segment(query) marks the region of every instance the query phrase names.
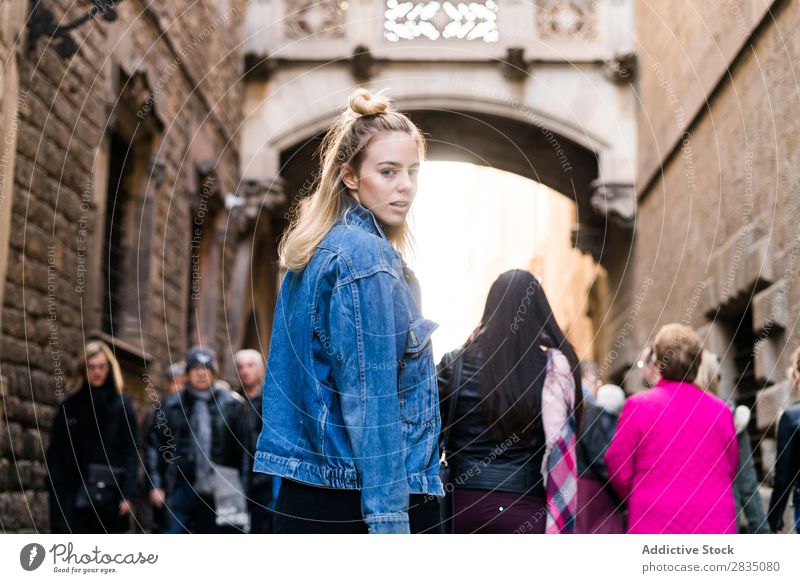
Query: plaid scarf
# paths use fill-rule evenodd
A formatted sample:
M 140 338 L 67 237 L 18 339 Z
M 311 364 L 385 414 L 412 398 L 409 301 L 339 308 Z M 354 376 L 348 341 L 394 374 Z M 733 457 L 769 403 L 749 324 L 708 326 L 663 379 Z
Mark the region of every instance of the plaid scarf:
M 547 512 L 545 534 L 573 533 L 577 502 L 576 434 L 574 408 L 574 397 L 575 383 L 566 357 L 556 349 L 548 349 L 548 367 L 542 397 L 542 412 L 546 443 L 546 450 L 542 465 L 542 474 L 545 478 L 546 506 Z

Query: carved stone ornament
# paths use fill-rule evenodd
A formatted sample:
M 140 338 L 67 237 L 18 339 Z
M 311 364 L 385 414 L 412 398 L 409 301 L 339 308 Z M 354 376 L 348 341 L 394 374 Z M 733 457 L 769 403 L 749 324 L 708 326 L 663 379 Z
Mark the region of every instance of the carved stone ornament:
M 284 23 L 284 36 L 287 38 L 302 39 L 310 37 L 321 38 L 343 38 L 345 34 L 345 13 L 349 6 L 348 0 L 285 0 L 286 17 Z
M 536 4 L 536 28 L 539 38 L 545 40 L 554 39 L 559 40 L 564 39 L 593 40 L 596 35 L 596 25 L 595 2 L 591 0 L 538 0 Z
M 599 179 L 591 183 L 594 191 L 590 199 L 590 203 L 595 212 L 617 225 L 625 229 L 633 229 L 636 215 L 636 199 L 634 185 L 627 183 L 606 183 Z
M 445 39 L 482 40 L 486 42 L 497 42 L 499 37 L 497 23 L 497 15 L 498 5 L 492 0 L 484 0 L 480 2 L 454 2 L 446 1 L 442 3 L 435 0 L 415 2 L 411 1 L 387 0 L 384 24 L 384 37 L 390 41 L 411 40 L 422 37 L 432 40 Z

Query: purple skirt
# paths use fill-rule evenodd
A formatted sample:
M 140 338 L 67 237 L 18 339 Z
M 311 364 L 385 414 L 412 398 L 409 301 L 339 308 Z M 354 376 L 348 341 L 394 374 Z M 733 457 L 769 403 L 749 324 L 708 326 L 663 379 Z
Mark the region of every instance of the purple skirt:
M 492 492 L 483 490 L 457 489 L 453 493 L 453 528 L 455 533 L 460 534 L 476 533 L 481 534 L 541 534 L 545 532 L 546 516 L 546 507 L 544 498 L 522 494 L 503 492 Z

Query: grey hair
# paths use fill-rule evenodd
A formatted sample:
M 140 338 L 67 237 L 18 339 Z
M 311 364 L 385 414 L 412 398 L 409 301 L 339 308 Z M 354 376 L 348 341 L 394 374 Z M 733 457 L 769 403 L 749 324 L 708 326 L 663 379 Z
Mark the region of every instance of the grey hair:
M 248 359 L 257 362 L 262 371 L 265 367 L 264 359 L 262 355 L 259 351 L 252 349 L 243 349 L 236 352 L 234 356 L 234 360 L 237 364 L 242 359 Z

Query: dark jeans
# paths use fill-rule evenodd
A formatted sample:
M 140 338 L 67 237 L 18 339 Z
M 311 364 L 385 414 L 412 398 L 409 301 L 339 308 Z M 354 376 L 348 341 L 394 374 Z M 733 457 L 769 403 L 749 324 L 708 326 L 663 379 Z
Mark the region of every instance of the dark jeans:
M 274 532 L 273 521 L 273 511 L 268 506 L 272 500 L 272 485 L 271 483 L 266 486 L 251 490 L 248 499 L 248 503 L 251 519 L 251 527 L 250 532 L 253 534 L 270 534 Z
M 361 492 L 357 490 L 333 489 L 313 486 L 284 478 L 277 499 L 274 521 L 275 532 L 281 534 L 306 534 L 310 533 L 325 534 L 368 534 L 368 528 L 362 517 L 361 504 Z M 411 533 L 441 534 L 441 517 L 438 497 L 418 494 L 411 494 L 408 508 Z
M 241 531 L 228 526 L 221 527 L 216 524 L 215 502 L 212 495 L 201 495 L 196 492 L 190 483 L 179 479 L 168 502 L 166 511 L 169 516 L 169 526 L 163 533 L 168 534 L 196 533 L 201 534 L 235 533 Z

